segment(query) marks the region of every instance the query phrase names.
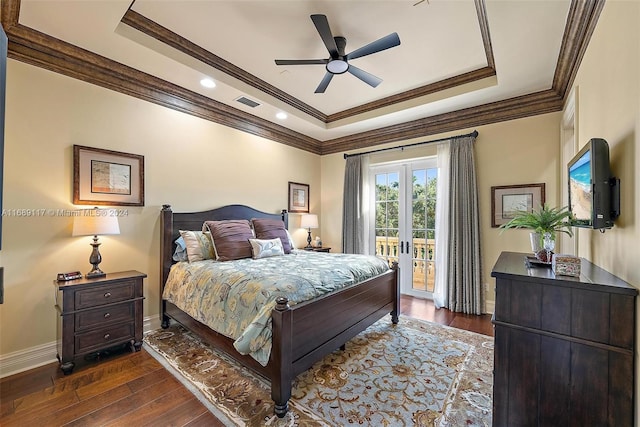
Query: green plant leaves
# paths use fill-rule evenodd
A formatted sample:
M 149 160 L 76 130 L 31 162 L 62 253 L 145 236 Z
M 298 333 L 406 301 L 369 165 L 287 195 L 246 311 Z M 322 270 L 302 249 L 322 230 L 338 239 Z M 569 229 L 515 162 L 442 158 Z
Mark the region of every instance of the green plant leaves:
M 541 234 L 548 232 L 553 233 L 558 232 L 562 232 L 572 237 L 571 220 L 572 216 L 567 207 L 557 208 L 552 208 L 545 204 L 538 209 L 531 212 L 523 211 L 516 212 L 514 217 L 508 222 L 500 226 L 501 229 L 529 229 Z

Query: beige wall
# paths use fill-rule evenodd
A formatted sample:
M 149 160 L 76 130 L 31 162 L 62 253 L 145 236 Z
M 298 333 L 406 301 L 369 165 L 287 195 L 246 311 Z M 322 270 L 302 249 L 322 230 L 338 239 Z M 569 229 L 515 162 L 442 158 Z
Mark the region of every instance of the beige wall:
M 579 254 L 636 286 L 640 285 L 640 276 L 638 244 L 640 240 L 640 199 L 638 195 L 640 179 L 640 54 L 640 2 L 613 1 L 606 3 L 575 81 L 578 95 L 578 124 L 579 146 L 583 146 L 592 137 L 604 138 L 610 145 L 610 161 L 613 174 L 621 179 L 621 214 L 614 227 L 603 234 L 592 230 L 579 230 Z
M 610 148 L 610 160 L 613 174 L 621 179 L 621 214 L 614 227 L 603 234 L 593 230 L 578 230 L 579 254 L 623 279 L 636 287 L 640 287 L 640 195 L 640 2 L 607 1 L 581 65 L 574 85 L 578 94 L 578 135 L 581 148 L 591 137 L 601 137 L 608 141 Z M 640 419 L 640 409 L 637 400 L 640 395 L 640 381 L 636 373 L 636 425 Z M 636 316 L 636 340 L 640 343 L 640 319 Z M 640 362 L 636 350 L 636 372 Z
M 476 160 L 480 209 L 483 274 L 489 311 L 495 301 L 493 280 L 490 276 L 490 272 L 501 251 L 513 251 L 530 252 L 528 232 L 524 230 L 508 230 L 502 233 L 497 229 L 491 227 L 491 186 L 537 183 L 544 182 L 546 186 L 546 199 L 553 207 L 558 204 L 557 180 L 559 166 L 558 162 L 559 130 L 561 113 L 553 113 L 534 117 L 477 127 L 479 135 L 476 141 Z M 325 225 L 331 225 L 323 229 L 323 242 L 339 249 L 341 242 L 342 190 L 344 179 L 344 159 L 343 154 L 322 157 L 322 219 Z M 437 154 L 434 146 L 429 145 L 408 150 L 387 152 L 382 155 L 373 156 L 372 163 L 427 156 Z M 452 134 L 425 136 L 424 141 L 438 139 Z M 470 133 L 473 129 L 464 129 L 457 133 Z M 397 145 L 416 142 L 412 140 Z
M 101 237 L 102 270 L 109 272 L 135 269 L 146 273 L 144 316 L 158 313 L 159 241 L 159 212 L 162 204 L 169 203 L 178 211 L 203 210 L 231 203 L 240 203 L 275 213 L 287 207 L 287 181 L 310 183 L 311 210 L 320 206 L 320 165 L 319 156 L 263 139 L 124 95 L 15 61 L 9 60 L 8 72 L 4 188 L 4 209 L 75 209 L 72 203 L 72 145 L 76 144 L 145 155 L 146 202 L 144 207 L 127 209 L 128 215 L 120 218 L 121 235 Z M 57 272 L 77 270 L 89 272 L 90 238 L 71 237 L 71 218 L 47 215 L 40 217 L 4 216 L 3 221 L 3 241 L 0 262 L 5 268 L 5 302 L 0 307 L 0 355 L 49 343 L 56 340 L 53 280 Z M 290 228 L 298 245 L 306 244 L 306 234 L 299 227 L 299 215 L 292 215 Z

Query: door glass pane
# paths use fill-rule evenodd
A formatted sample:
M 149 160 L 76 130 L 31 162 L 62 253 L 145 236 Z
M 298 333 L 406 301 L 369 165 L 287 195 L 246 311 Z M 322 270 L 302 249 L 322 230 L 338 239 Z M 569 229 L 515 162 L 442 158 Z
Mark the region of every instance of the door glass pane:
M 391 266 L 393 262 L 398 262 L 399 250 L 398 230 L 399 224 L 399 175 L 397 172 L 376 174 L 375 179 L 376 184 L 375 195 L 375 240 L 376 254 L 386 258 Z
M 387 201 L 387 174 L 377 174 L 376 177 L 376 182 L 375 201 Z
M 437 185 L 437 169 L 427 169 L 426 172 L 427 178 L 427 182 L 425 192 L 425 196 L 426 216 L 427 220 L 426 223 L 426 227 L 431 230 L 435 230 L 435 217 L 436 207 Z
M 426 212 L 424 203 L 421 201 L 415 201 L 414 199 L 413 206 L 413 229 L 425 229 L 426 225 Z
M 417 291 L 433 292 L 435 268 L 434 260 L 436 191 L 437 185 L 437 169 L 426 168 L 413 170 L 413 190 L 412 240 L 413 246 L 412 253 L 413 277 L 412 288 Z

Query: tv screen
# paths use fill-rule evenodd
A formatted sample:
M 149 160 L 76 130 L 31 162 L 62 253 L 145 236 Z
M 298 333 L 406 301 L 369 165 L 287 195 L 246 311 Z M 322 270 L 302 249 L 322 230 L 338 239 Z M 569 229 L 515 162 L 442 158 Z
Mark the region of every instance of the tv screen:
M 601 229 L 613 227 L 613 223 L 619 214 L 619 180 L 611 175 L 609 160 L 609 147 L 607 142 L 600 138 L 591 138 L 568 164 L 569 198 L 569 210 L 572 215 L 572 225 L 578 227 Z
M 570 195 L 569 199 L 571 204 L 570 209 L 573 214 L 575 220 L 582 221 L 591 221 L 592 205 L 591 166 L 591 152 L 589 149 L 569 167 L 569 183 Z

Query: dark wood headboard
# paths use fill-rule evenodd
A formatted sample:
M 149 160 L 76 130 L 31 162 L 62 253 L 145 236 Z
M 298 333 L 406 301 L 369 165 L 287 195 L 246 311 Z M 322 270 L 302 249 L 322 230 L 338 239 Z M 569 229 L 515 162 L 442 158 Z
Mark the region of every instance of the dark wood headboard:
M 172 258 L 175 247 L 174 241 L 179 237 L 179 230 L 201 230 L 205 220 L 230 220 L 260 218 L 280 219 L 284 221 L 286 227 L 288 227 L 288 214 L 286 210 L 282 210 L 281 213 L 275 214 L 268 213 L 243 205 L 229 205 L 206 211 L 196 212 L 174 213 L 171 209 L 171 205 L 163 205 L 161 212 L 161 289 L 163 291 L 171 266 L 174 262 Z

